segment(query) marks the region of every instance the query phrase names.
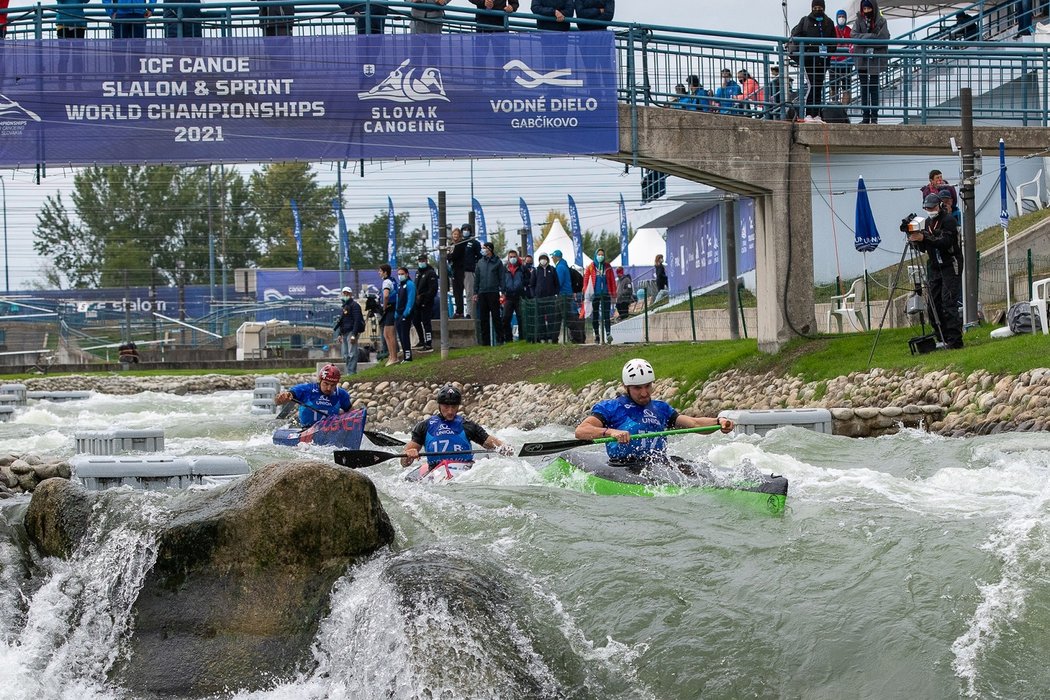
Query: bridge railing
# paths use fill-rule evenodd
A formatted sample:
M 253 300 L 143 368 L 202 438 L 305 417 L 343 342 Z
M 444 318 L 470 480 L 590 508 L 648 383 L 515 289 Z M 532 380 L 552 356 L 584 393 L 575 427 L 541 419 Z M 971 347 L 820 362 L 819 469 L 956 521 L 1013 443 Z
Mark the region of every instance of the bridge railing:
M 962 87 L 973 88 L 976 121 L 1047 126 L 1047 78 L 1050 66 L 1050 48 L 1047 44 L 896 39 L 888 41 L 851 41 L 852 68 L 836 73 L 808 71 L 811 76 L 826 78 L 823 92 L 807 96 L 807 65 L 836 53 L 838 40 L 798 39 L 789 45 L 787 38 L 709 30 L 612 22 L 605 25 L 616 37 L 620 100 L 630 104 L 675 106 L 739 117 L 786 119 L 816 110 L 842 108 L 843 93 L 848 94 L 847 117 L 858 118 L 861 100 L 861 80 L 856 68 L 869 52 L 880 53 L 885 65 L 879 77 L 879 122 L 936 123 L 959 121 L 958 95 Z M 243 0 L 222 3 L 164 2 L 157 5 L 121 3 L 120 8 L 151 9 L 150 18 L 135 20 L 148 38 L 197 36 L 210 37 L 256 37 L 277 32 L 299 37 L 367 33 L 402 34 L 412 31 L 411 9 L 443 9 L 442 32 L 461 33 L 494 28 L 477 22 L 482 14 L 503 21 L 499 28 L 517 32 L 536 31 L 537 16 L 523 12 L 503 13 L 480 12 L 473 8 L 362 0 L 355 2 Z M 26 6 L 10 6 L 7 40 L 55 38 L 59 26 L 70 26 L 69 7 L 84 9 L 83 37 L 91 39 L 111 37 L 112 21 L 103 6 L 43 4 Z M 674 89 L 694 75 L 712 94 L 722 87 L 721 70 L 728 67 L 735 82 L 737 72 L 744 69 L 757 83 L 759 90 L 736 99 L 711 95 L 686 103 Z M 604 24 L 573 19 L 571 28 Z M 361 14 L 347 14 L 353 5 L 361 8 Z M 987 14 L 991 17 L 1008 10 L 999 8 Z

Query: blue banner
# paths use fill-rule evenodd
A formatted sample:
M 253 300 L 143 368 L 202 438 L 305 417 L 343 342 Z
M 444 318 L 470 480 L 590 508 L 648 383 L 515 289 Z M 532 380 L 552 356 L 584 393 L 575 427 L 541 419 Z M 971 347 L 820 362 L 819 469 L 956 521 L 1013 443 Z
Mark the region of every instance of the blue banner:
M 569 194 L 568 199 L 571 233 L 575 251 L 575 259 L 574 264 L 582 269 L 583 265 L 582 234 L 578 212 L 576 205 L 572 196 Z
M 352 269 L 349 245 L 349 237 L 343 211 L 339 199 L 333 199 L 332 202 L 333 209 L 337 217 L 339 241 L 342 249 L 344 265 L 347 270 Z
M 613 32 L 298 36 L 293 39 L 250 37 L 129 40 L 21 40 L 0 42 L 0 166 L 26 166 L 50 162 L 74 165 L 126 163 L 310 161 L 373 158 L 454 158 L 615 153 L 618 149 L 617 77 Z
M 476 229 L 476 233 L 478 240 L 482 243 L 488 242 L 487 229 L 483 209 L 477 199 L 473 198 L 471 199 L 472 209 L 475 213 Z
M 440 217 L 438 207 L 432 198 L 428 198 L 428 204 L 431 217 L 431 239 L 430 244 L 432 250 L 437 251 L 439 246 L 440 238 Z
M 288 270 L 268 270 L 260 269 L 255 272 L 256 300 L 260 302 L 329 299 L 334 302 L 338 301 L 341 287 L 339 270 L 306 270 L 299 272 Z M 378 290 L 381 280 L 377 270 L 361 270 L 353 272 L 351 285 L 356 287 L 370 285 Z
M 1001 226 L 1004 228 L 1008 227 L 1010 216 L 1008 207 L 1007 186 L 1007 168 L 1005 156 L 1005 141 L 1000 137 L 999 144 L 999 154 L 1000 172 L 999 179 L 1001 206 L 1000 217 Z
M 629 234 L 629 229 L 624 200 L 622 194 L 620 194 L 619 205 L 620 228 L 621 265 L 625 267 L 630 265 L 628 252 Z
M 519 197 L 519 209 L 523 225 L 526 231 L 527 241 L 527 251 L 524 251 L 525 254 L 532 254 L 535 250 L 531 218 L 526 202 L 522 197 Z
M 724 219 L 721 207 L 714 206 L 693 218 L 667 229 L 666 248 L 668 252 L 666 266 L 671 295 L 684 293 L 689 286 L 699 290 L 724 280 L 722 253 L 722 223 Z
M 294 226 L 293 233 L 296 245 L 297 257 L 297 270 L 302 271 L 304 266 L 303 257 L 302 232 L 301 221 L 296 201 L 295 199 L 290 199 L 290 205 L 293 217 Z
M 388 261 L 391 267 L 396 270 L 397 264 L 396 219 L 391 197 L 388 196 L 388 229 L 387 233 L 388 237 L 387 246 Z
M 736 244 L 737 250 L 737 271 L 739 275 L 756 269 L 756 241 L 755 202 L 752 198 L 742 198 L 738 200 L 737 207 L 738 227 Z

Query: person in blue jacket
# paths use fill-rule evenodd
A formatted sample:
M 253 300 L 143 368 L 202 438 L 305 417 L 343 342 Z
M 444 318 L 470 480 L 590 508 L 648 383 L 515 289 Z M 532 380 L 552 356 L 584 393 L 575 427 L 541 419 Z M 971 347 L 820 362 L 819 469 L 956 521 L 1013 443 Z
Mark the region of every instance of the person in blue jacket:
M 574 0 L 532 0 L 531 7 L 531 13 L 545 18 L 537 20 L 537 28 L 541 30 L 556 31 L 570 31 L 570 21 L 574 13 Z
M 574 5 L 576 19 L 591 20 L 610 23 L 614 18 L 615 0 L 575 0 Z M 578 29 L 582 31 L 595 30 L 604 30 L 607 28 L 602 25 L 588 22 L 577 22 Z
M 403 353 L 402 362 L 412 362 L 412 349 L 410 333 L 413 326 L 413 322 L 416 293 L 415 283 L 410 277 L 407 267 L 398 267 L 398 288 L 395 305 L 394 316 L 398 340 L 402 347 Z
M 155 4 L 156 0 L 102 0 L 107 12 L 112 19 L 112 39 L 144 39 L 146 35 L 146 24 L 148 19 L 152 14 L 151 6 Z
M 416 476 L 417 480 L 444 464 L 452 463 L 473 465 L 472 442 L 489 449 L 494 449 L 505 455 L 513 455 L 513 450 L 500 439 L 487 433 L 480 425 L 458 414 L 462 399 L 460 390 L 448 383 L 437 392 L 438 413 L 416 424 L 411 433 L 410 441 L 406 445 L 400 463 L 406 468 L 419 458 L 422 449 L 429 453 L 466 452 L 461 459 L 456 455 L 426 455 L 427 463 Z
M 318 371 L 318 382 L 298 384 L 278 394 L 275 398 L 276 405 L 282 405 L 294 399 L 300 405 L 298 411 L 298 420 L 301 427 L 306 428 L 324 418 L 351 410 L 351 398 L 348 392 L 338 385 L 342 374 L 335 364 L 327 364 Z
M 576 428 L 575 437 L 579 440 L 593 440 L 605 437 L 615 438 L 614 442 L 605 443 L 610 460 L 633 460 L 666 454 L 666 440 L 662 437 L 631 440 L 632 435 L 655 432 L 678 428 L 704 427 L 718 425 L 724 434 L 733 430 L 734 422 L 726 418 L 694 417 L 683 415 L 665 402 L 651 398 L 655 374 L 650 362 L 637 358 L 629 361 L 623 367 L 621 376 L 625 393 L 599 402 L 592 407 L 591 412 Z
M 564 259 L 560 250 L 554 250 L 551 254 L 551 262 L 554 267 L 558 283 L 558 322 L 557 337 L 564 337 L 564 332 L 567 328 L 570 310 L 570 305 L 573 295 L 571 277 L 568 264 Z

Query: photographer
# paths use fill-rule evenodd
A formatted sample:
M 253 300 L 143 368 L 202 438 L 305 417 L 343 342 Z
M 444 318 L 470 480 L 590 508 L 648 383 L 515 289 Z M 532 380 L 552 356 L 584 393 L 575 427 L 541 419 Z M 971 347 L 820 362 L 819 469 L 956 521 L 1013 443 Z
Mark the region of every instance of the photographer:
M 935 332 L 949 349 L 962 348 L 962 319 L 959 306 L 961 296 L 962 252 L 957 223 L 954 216 L 943 208 L 938 194 L 928 194 L 923 203 L 926 218 L 920 227 L 912 222 L 914 214 L 903 220 L 899 230 L 907 234 L 909 243 L 915 250 L 927 253 L 927 278 L 929 297 L 935 311 L 931 322 Z

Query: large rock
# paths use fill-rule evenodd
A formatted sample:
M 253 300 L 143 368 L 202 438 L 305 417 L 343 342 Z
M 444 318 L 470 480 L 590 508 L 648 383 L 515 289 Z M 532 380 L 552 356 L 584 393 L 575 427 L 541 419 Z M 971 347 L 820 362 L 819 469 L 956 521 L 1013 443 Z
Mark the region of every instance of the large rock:
M 266 687 L 276 678 L 288 677 L 311 663 L 310 649 L 318 622 L 326 612 L 332 585 L 358 559 L 393 541 L 394 531 L 370 480 L 351 470 L 309 460 L 268 466 L 224 488 L 178 494 L 168 504 L 172 515 L 157 535 L 157 560 L 145 579 L 134 608 L 135 621 L 124 660 L 114 673 L 115 680 L 136 695 L 167 695 L 189 697 L 217 694 L 236 688 L 255 689 Z M 92 496 L 63 480 L 54 479 L 43 482 L 35 493 L 25 523 L 34 541 L 48 554 L 69 554 L 87 526 Z

